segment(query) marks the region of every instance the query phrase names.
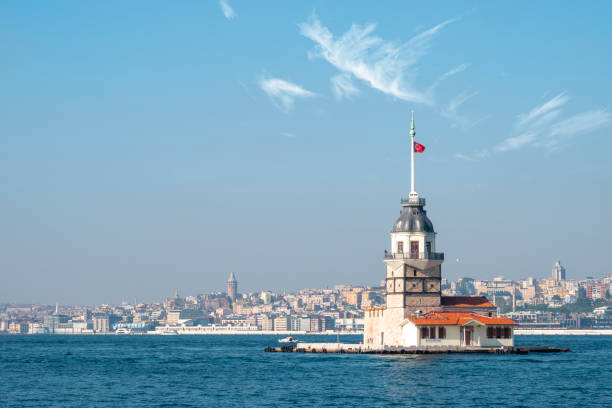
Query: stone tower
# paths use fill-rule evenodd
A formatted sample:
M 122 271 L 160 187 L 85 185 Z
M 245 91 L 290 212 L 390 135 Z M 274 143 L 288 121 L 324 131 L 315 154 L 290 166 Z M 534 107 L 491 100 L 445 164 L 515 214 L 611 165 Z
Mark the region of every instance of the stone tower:
M 391 232 L 391 250 L 385 252 L 386 274 L 386 304 L 388 313 L 397 314 L 400 320 L 420 311 L 424 313 L 434 310 L 439 310 L 441 306 L 441 267 L 444 257 L 442 253 L 435 252 L 436 248 L 435 240 L 436 236 L 433 226 L 424 209 L 425 200 L 413 194 L 410 198 L 401 200 L 402 209 L 399 218 L 395 223 Z
M 391 232 L 391 250 L 385 253 L 384 261 L 387 265 L 386 282 L 386 302 L 389 313 L 403 319 L 418 311 L 425 313 L 432 310 L 440 309 L 441 303 L 441 267 L 444 257 L 442 253 L 436 253 L 435 239 L 436 233 L 424 209 L 425 199 L 419 197 L 415 189 L 415 174 L 414 165 L 415 141 L 414 114 L 411 120 L 410 134 L 411 138 L 411 191 L 408 199 L 401 199 L 402 211 Z
M 237 293 L 237 287 L 238 283 L 232 271 L 227 282 L 227 293 L 233 304 L 235 302 Z

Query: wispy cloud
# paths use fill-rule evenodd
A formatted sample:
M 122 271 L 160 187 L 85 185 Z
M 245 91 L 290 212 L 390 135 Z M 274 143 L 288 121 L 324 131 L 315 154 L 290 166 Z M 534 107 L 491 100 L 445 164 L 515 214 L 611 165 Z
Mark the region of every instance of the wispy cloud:
M 443 74 L 428 88 L 427 92 L 433 99 L 433 94 L 435 90 L 439 85 L 443 81 L 457 74 L 466 70 L 471 64 L 464 63 L 455 67 Z
M 561 143 L 562 139 L 585 134 L 608 125 L 612 120 L 612 115 L 605 110 L 593 110 L 580 113 L 559 121 L 562 109 L 571 98 L 563 92 L 542 104 L 533 108 L 529 112 L 518 115 L 512 135 L 508 137 L 493 147 L 483 149 L 471 156 L 459 153 L 455 156 L 459 159 L 470 160 L 481 159 L 491 156 L 492 154 L 518 150 L 527 146 L 552 150 L 557 149 Z
M 420 59 L 429 52 L 431 42 L 440 31 L 455 20 L 448 20 L 420 33 L 404 44 L 396 44 L 392 42 L 383 40 L 373 34 L 376 24 L 361 25 L 353 24 L 348 31 L 336 39 L 328 28 L 322 25 L 317 16 L 313 14 L 308 21 L 299 25 L 301 34 L 315 42 L 315 50 L 309 54 L 312 58 L 323 58 L 339 70 L 345 77 L 341 79 L 332 80 L 332 86 L 337 97 L 339 90 L 342 97 L 347 97 L 346 89 L 351 89 L 350 95 L 354 95 L 354 85 L 349 81 L 353 78 L 363 81 L 371 87 L 386 94 L 405 101 L 429 105 L 433 105 L 433 97 L 426 91 L 419 91 L 414 84 L 416 73 L 415 66 Z M 352 84 L 349 88 L 338 86 L 339 81 L 344 84 Z
M 296 136 L 296 134 L 288 132 L 280 132 L 280 135 L 288 138 L 295 138 Z
M 219 5 L 226 19 L 232 19 L 236 17 L 236 13 L 234 11 L 230 6 L 227 1 L 228 0 L 219 0 Z
M 275 105 L 281 110 L 285 112 L 289 111 L 293 106 L 295 98 L 307 98 L 316 96 L 314 92 L 309 91 L 298 85 L 278 78 L 259 78 L 259 84 L 261 88 L 272 100 Z
M 479 94 L 476 92 L 470 92 L 464 91 L 452 98 L 448 104 L 440 109 L 440 114 L 444 117 L 448 119 L 452 122 L 451 127 L 455 127 L 459 126 L 464 129 L 469 127 L 474 124 L 469 118 L 465 116 L 458 113 L 458 109 L 470 99 Z
M 563 120 L 552 125 L 550 131 L 550 136 L 555 137 L 572 136 L 580 133 L 584 133 L 603 127 L 611 122 L 611 114 L 604 110 L 594 110 L 575 115 L 573 117 Z
M 352 80 L 350 75 L 346 74 L 340 74 L 331 78 L 332 86 L 332 90 L 337 100 L 348 99 L 360 93 L 359 89 L 355 86 Z

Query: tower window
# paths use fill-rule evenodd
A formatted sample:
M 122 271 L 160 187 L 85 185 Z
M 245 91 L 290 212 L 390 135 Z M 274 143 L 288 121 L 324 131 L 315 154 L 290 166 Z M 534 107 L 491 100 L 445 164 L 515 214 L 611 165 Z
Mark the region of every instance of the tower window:
M 397 251 L 398 253 L 402 253 L 404 252 L 403 241 L 398 241 L 397 244 Z
M 431 246 L 432 246 L 430 241 L 426 242 L 426 250 L 428 254 L 431 253 Z
M 410 257 L 416 259 L 419 257 L 419 242 L 417 241 L 411 241 L 410 244 Z

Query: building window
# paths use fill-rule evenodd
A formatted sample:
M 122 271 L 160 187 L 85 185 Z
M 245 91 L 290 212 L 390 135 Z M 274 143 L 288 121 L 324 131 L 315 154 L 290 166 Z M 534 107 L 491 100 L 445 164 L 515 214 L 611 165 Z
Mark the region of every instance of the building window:
M 431 243 L 432 242 L 428 241 L 426 243 L 426 250 L 429 255 L 431 252 Z
M 415 278 L 417 275 L 417 271 L 415 270 L 417 269 L 413 270 L 413 274 Z
M 502 336 L 502 329 L 501 327 L 497 327 L 496 330 L 496 338 L 501 338 Z
M 429 332 L 430 336 L 431 339 L 435 339 L 436 337 L 436 327 L 430 327 L 430 334 Z
M 487 338 L 493 338 L 494 336 L 493 332 L 494 328 L 492 327 L 487 327 Z
M 439 327 L 438 330 L 438 337 L 441 339 L 445 339 L 446 337 L 446 332 L 445 327 Z
M 507 338 L 511 338 L 511 328 L 509 327 L 505 327 L 504 330 L 504 338 L 509 339 Z
M 411 241 L 410 244 L 410 257 L 413 258 L 417 259 L 419 256 L 419 242 L 417 241 Z
M 429 331 L 427 327 L 422 327 L 421 330 L 421 338 L 423 339 L 427 339 L 428 337 Z
M 403 241 L 398 241 L 397 244 L 397 251 L 398 253 L 402 253 L 404 252 Z

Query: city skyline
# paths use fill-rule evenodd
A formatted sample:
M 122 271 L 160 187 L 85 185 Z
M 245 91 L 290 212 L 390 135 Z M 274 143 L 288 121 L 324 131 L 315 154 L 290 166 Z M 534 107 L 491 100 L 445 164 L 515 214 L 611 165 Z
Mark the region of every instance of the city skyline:
M 546 276 L 554 261 L 561 258 L 571 279 L 610 274 L 605 258 L 612 221 L 606 204 L 612 200 L 610 110 L 612 57 L 606 53 L 610 31 L 606 18 L 612 5 L 597 3 L 600 14 L 570 2 L 530 5 L 529 12 L 511 5 L 459 1 L 433 11 L 425 5 L 397 2 L 381 7 L 314 2 L 307 4 L 269 3 L 274 13 L 245 1 L 185 2 L 182 7 L 135 1 L 117 8 L 102 4 L 84 6 L 78 2 L 31 5 L 10 2 L 0 5 L 0 19 L 7 41 L 2 47 L 7 62 L 0 80 L 4 93 L 0 106 L 5 114 L 0 129 L 2 140 L 0 220 L 4 233 L 0 235 L 1 301 L 34 301 L 44 303 L 118 302 L 122 299 L 161 299 L 169 288 L 223 290 L 226 282 L 216 277 L 237 273 L 242 290 L 293 290 L 339 283 L 375 285 L 384 268 L 381 258 L 401 198 L 409 195 L 409 113 L 414 110 L 418 141 L 428 148 L 417 158 L 417 187 L 440 234 L 437 247 L 446 254 L 445 277 Z

